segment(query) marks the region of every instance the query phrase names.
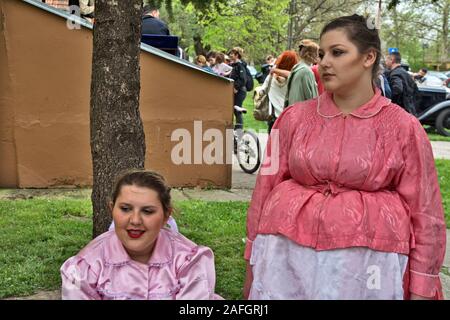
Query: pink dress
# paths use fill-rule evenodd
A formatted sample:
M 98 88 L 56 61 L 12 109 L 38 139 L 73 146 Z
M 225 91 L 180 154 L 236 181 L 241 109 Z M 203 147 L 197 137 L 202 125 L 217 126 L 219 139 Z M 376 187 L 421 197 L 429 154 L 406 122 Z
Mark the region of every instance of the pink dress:
M 200 300 L 219 299 L 222 298 L 214 293 L 215 281 L 215 273 L 213 252 L 207 247 L 199 246 L 180 234 L 166 229 L 162 229 L 157 240 L 153 253 L 148 263 L 144 264 L 131 260 L 114 231 L 109 231 L 101 235 L 92 241 L 75 256 L 68 259 L 61 268 L 62 286 L 62 299 L 81 300 L 89 299 L 108 300 L 122 300 L 126 299 L 141 300 L 184 299 Z
M 445 254 L 446 230 L 443 208 L 431 146 L 424 130 L 418 120 L 381 95 L 380 90 L 376 88 L 376 93 L 371 100 L 345 117 L 334 103 L 331 94 L 326 92 L 316 99 L 296 104 L 288 108 L 280 115 L 273 128 L 279 130 L 272 134 L 266 150 L 265 160 L 258 176 L 247 218 L 247 240 L 245 258 L 249 260 L 252 255 L 252 245 L 258 235 L 277 235 L 288 239 L 298 245 L 318 251 L 362 247 L 375 251 L 400 254 L 408 257 L 408 263 L 402 280 L 406 299 L 410 292 L 426 297 L 443 298 L 439 274 Z M 272 141 L 278 132 L 279 140 Z M 277 170 L 267 170 L 272 167 Z

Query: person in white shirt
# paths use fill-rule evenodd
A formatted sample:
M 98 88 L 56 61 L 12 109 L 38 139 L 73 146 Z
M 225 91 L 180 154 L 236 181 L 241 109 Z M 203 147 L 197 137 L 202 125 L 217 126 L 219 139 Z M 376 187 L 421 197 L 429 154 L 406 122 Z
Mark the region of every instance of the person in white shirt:
M 269 112 L 274 114 L 275 117 L 270 121 L 268 121 L 268 129 L 269 135 L 275 121 L 279 116 L 283 110 L 287 91 L 287 78 L 280 74 L 274 72 L 266 78 L 262 86 L 262 90 L 267 90 L 270 81 L 270 88 L 268 92 L 269 100 L 269 105 L 270 107 Z M 278 58 L 275 63 L 276 69 L 290 71 L 298 62 L 298 56 L 296 52 L 292 50 L 284 51 Z

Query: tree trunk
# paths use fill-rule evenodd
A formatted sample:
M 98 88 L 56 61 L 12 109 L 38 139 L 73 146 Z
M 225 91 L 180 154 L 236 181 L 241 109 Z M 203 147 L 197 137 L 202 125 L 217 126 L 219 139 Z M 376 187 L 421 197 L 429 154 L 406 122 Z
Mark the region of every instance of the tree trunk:
M 400 36 L 399 38 L 400 29 L 399 25 L 397 8 L 395 7 L 393 7 L 393 17 L 395 30 L 394 33 L 394 39 L 396 48 L 399 48 L 400 46 Z
M 91 138 L 91 152 L 93 164 L 93 189 L 91 198 L 93 206 L 93 236 L 95 237 L 107 230 L 111 222 L 111 217 L 108 204 L 113 182 L 119 172 L 131 168 L 143 168 L 145 157 L 145 138 L 139 110 L 140 78 L 140 70 L 139 61 L 142 0 L 119 1 L 115 0 L 96 0 L 92 66 L 90 122 Z
M 440 62 L 447 62 L 448 58 L 450 54 L 449 41 L 449 26 L 450 6 L 450 0 L 446 0 L 444 6 L 443 15 L 443 19 L 442 40 L 442 52 L 441 59 L 443 59 L 444 60 Z
M 208 53 L 210 49 L 210 47 L 209 45 L 205 46 L 203 45 L 201 36 L 197 35 L 196 34 L 193 38 L 194 42 L 194 47 L 196 56 L 197 55 L 202 55 L 206 56 Z

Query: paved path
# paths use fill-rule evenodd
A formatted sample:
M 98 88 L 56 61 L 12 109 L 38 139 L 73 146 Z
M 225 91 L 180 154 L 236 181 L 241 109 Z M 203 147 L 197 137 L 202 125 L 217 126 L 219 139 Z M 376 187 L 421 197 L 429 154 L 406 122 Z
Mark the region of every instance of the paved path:
M 440 159 L 450 159 L 450 142 L 438 141 L 431 141 L 431 143 L 433 150 L 434 157 Z

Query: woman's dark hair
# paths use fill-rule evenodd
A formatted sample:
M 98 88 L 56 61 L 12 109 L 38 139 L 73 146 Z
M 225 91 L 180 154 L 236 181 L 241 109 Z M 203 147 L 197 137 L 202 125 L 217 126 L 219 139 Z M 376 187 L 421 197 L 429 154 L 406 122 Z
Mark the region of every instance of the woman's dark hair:
M 354 14 L 354 15 L 340 17 L 333 20 L 326 25 L 321 32 L 320 38 L 327 32 L 332 30 L 341 29 L 346 33 L 349 39 L 358 49 L 361 54 L 366 53 L 371 49 L 376 51 L 377 56 L 372 71 L 372 78 L 375 79 L 379 76 L 379 67 L 381 56 L 381 43 L 378 30 L 375 26 L 369 27 L 367 19 L 360 15 Z
M 207 53 L 206 58 L 208 59 L 213 58 L 215 59 L 218 53 L 214 51 L 211 51 Z
M 225 61 L 225 55 L 223 53 L 219 52 L 220 53 L 217 53 L 215 57 L 216 61 L 216 64 L 224 63 Z
M 118 176 L 113 188 L 111 196 L 111 200 L 114 205 L 120 193 L 123 186 L 129 186 L 134 185 L 140 187 L 148 188 L 157 192 L 158 196 L 163 208 L 164 214 L 168 217 L 173 209 L 170 193 L 171 189 L 168 185 L 163 176 L 155 172 L 146 170 L 138 170 L 134 169 L 125 172 Z

